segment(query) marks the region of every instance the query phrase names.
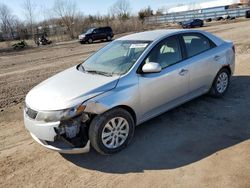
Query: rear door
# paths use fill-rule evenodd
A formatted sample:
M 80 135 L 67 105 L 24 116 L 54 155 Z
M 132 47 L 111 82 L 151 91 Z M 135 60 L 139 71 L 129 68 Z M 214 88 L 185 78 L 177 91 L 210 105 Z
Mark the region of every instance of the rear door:
M 195 27 L 196 26 L 201 26 L 201 21 L 197 19 L 195 19 L 193 23 Z
M 100 32 L 99 36 L 100 38 L 98 39 L 105 39 L 106 37 L 106 28 L 100 28 L 100 30 L 99 28 Z
M 177 36 L 170 37 L 165 39 L 153 48 L 144 61 L 142 65 L 149 62 L 156 62 L 160 64 L 163 70 L 159 73 L 142 73 L 138 75 L 139 79 L 140 104 L 141 114 L 140 120 L 144 121 L 153 117 L 175 106 L 185 100 L 185 95 L 187 94 L 188 90 L 189 77 L 188 66 L 184 60 L 183 62 L 182 47 Z
M 199 95 L 205 92 L 211 87 L 211 83 L 213 79 L 213 74 L 212 67 L 214 63 L 219 57 L 215 57 L 212 49 L 215 47 L 215 44 L 211 41 L 205 36 L 199 33 L 187 33 L 182 35 L 183 44 L 186 49 L 186 57 L 189 64 L 190 77 L 190 81 L 189 85 L 190 93 L 195 95 Z

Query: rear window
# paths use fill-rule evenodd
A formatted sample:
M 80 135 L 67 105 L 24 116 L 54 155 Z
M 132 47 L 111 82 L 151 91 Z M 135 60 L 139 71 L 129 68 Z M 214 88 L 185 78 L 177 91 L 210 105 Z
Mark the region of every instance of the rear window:
M 182 36 L 187 50 L 187 54 L 189 58 L 190 57 L 197 55 L 210 49 L 214 47 L 214 46 L 210 40 L 204 36 L 200 34 L 186 34 Z

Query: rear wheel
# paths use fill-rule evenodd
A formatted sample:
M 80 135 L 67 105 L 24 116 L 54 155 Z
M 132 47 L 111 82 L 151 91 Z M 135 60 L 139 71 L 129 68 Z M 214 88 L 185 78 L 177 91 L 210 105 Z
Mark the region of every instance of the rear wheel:
M 229 73 L 228 69 L 224 68 L 220 70 L 216 77 L 210 90 L 210 94 L 215 97 L 221 97 L 225 94 L 228 89 L 230 82 L 230 71 Z
M 89 137 L 91 144 L 96 151 L 102 154 L 112 154 L 118 152 L 124 148 L 129 144 L 133 137 L 135 126 L 134 120 L 133 119 L 130 113 L 123 109 L 119 108 L 115 108 L 115 109 L 109 111 L 104 113 L 104 114 L 96 116 L 92 121 L 89 130 Z

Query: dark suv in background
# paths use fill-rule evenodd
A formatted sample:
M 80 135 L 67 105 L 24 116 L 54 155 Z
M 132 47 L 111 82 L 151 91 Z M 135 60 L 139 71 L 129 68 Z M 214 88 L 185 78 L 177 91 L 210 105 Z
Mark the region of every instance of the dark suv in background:
M 200 27 L 204 26 L 204 21 L 200 19 L 190 19 L 192 20 L 184 21 L 179 23 L 182 27 L 183 28 L 189 28 Z
M 114 35 L 111 27 L 101 27 L 97 28 L 91 28 L 86 31 L 88 32 L 85 32 L 80 35 L 79 36 L 79 42 L 82 44 L 87 42 L 88 43 L 93 43 L 93 41 L 100 40 L 104 40 L 111 41 Z

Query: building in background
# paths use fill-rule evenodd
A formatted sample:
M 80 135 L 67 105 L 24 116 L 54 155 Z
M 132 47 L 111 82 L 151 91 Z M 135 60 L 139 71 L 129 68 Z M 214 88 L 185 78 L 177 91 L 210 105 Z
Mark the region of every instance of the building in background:
M 196 11 L 200 13 L 207 12 L 211 12 L 225 10 L 233 7 L 233 8 L 244 5 L 249 4 L 250 4 L 250 0 L 214 0 L 216 1 L 212 1 L 201 3 L 192 3 L 185 5 L 169 8 L 167 11 L 167 13 L 174 13 L 190 11 Z
M 240 17 L 247 17 L 247 12 L 250 12 L 250 0 L 213 0 L 208 2 L 200 3 L 192 3 L 185 5 L 178 6 L 166 9 L 166 10 L 165 14 L 152 16 L 146 19 L 146 23 L 152 24 L 159 23 L 179 23 L 185 21 L 187 21 L 193 19 L 200 19 L 205 20 L 209 22 L 213 20 L 217 20 L 216 21 L 228 19 L 233 20 Z M 250 18 L 250 13 L 249 16 Z

